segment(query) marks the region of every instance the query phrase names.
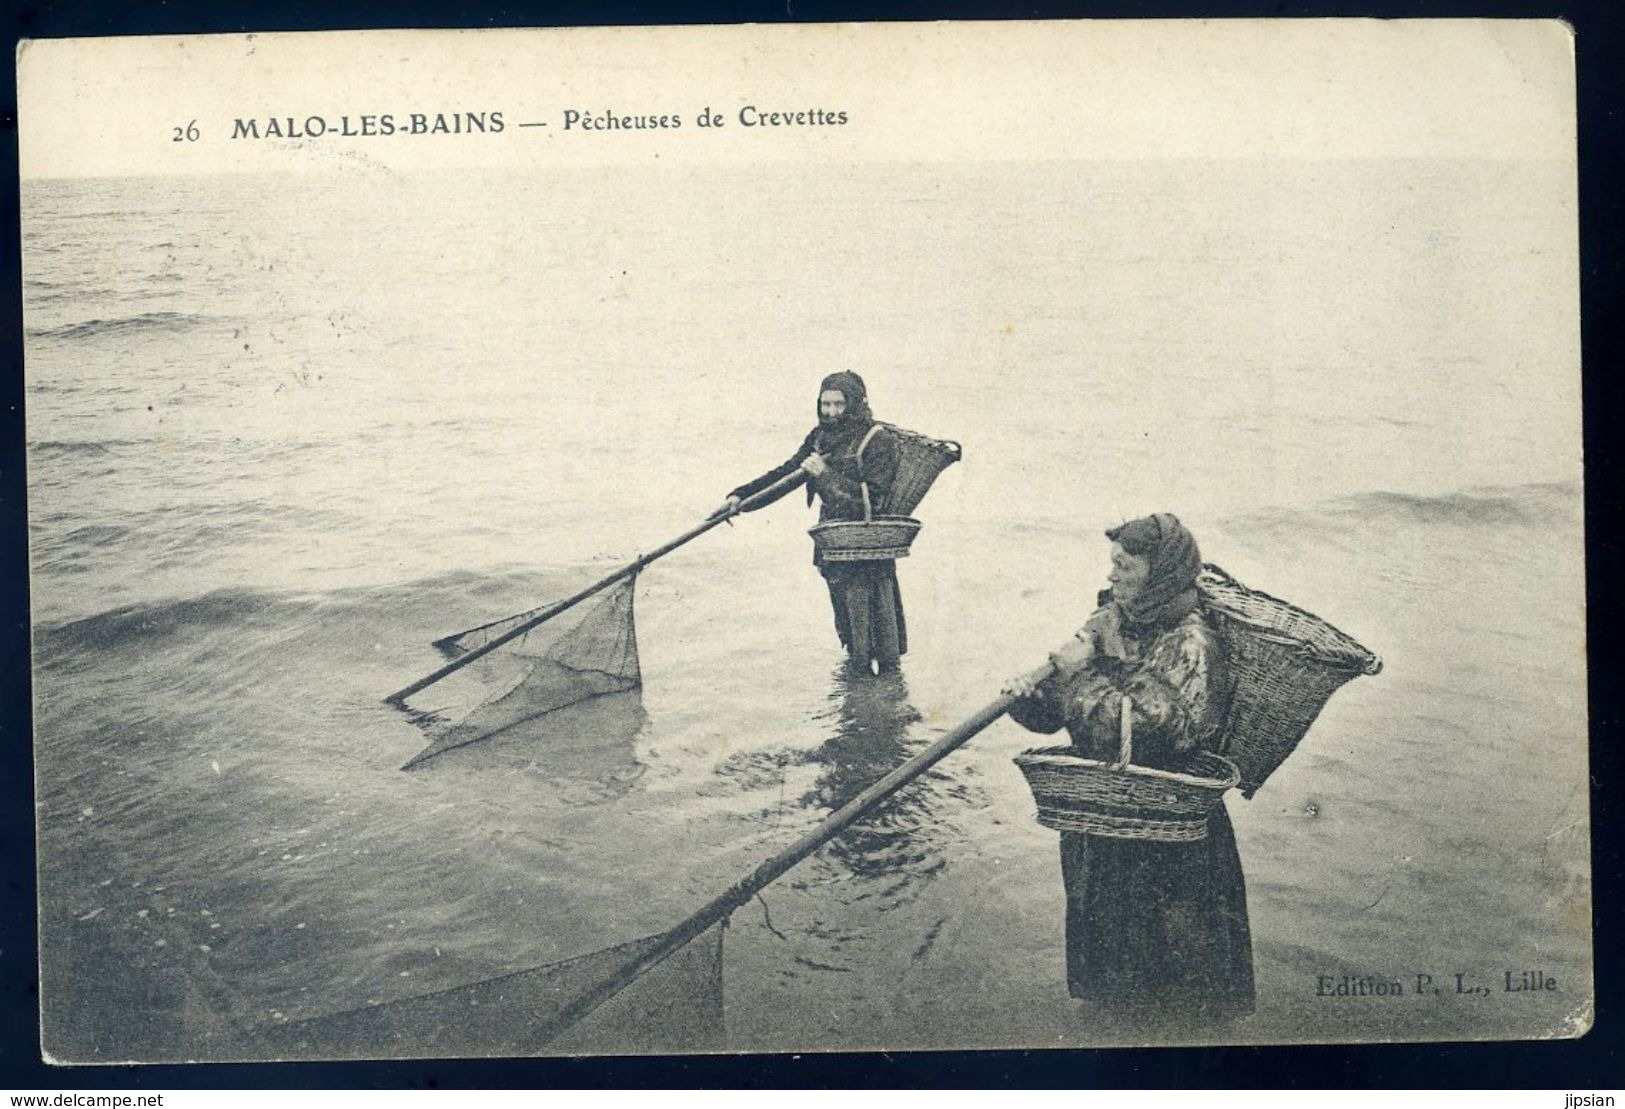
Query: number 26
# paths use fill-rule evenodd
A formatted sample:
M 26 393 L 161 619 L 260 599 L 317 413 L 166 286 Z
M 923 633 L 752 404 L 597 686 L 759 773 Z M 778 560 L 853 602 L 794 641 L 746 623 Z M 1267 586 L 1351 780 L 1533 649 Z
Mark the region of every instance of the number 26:
M 172 141 L 177 142 L 187 141 L 192 142 L 198 141 L 201 135 L 194 120 L 184 127 L 175 126 Z

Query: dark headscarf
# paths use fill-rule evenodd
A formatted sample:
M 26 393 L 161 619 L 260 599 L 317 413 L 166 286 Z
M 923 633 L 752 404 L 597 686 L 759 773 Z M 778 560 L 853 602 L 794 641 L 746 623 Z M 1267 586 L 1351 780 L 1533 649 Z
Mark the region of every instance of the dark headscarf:
M 1132 555 L 1147 558 L 1150 565 L 1146 583 L 1130 605 L 1120 606 L 1128 623 L 1142 632 L 1172 626 L 1196 608 L 1197 600 L 1196 579 L 1202 567 L 1201 555 L 1195 539 L 1173 514 L 1158 513 L 1125 523 L 1106 532 L 1106 536 Z
M 823 424 L 821 416 L 817 440 L 819 453 L 828 456 L 855 444 L 874 422 L 867 401 L 865 385 L 861 377 L 852 371 L 841 371 L 827 376 L 820 385 L 818 397 L 828 390 L 840 391 L 846 399 L 846 409 L 842 416 L 832 424 Z

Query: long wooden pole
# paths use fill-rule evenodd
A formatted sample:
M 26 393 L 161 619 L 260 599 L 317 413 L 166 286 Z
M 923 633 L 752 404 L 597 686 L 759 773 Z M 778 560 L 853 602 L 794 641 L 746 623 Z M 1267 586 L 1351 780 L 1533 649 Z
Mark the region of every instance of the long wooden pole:
M 797 470 L 728 511 L 717 514 L 575 594 L 551 605 L 526 621 L 484 644 L 465 653 L 437 670 L 384 698 L 384 703 L 398 706 L 408 697 L 437 682 L 479 658 L 613 585 L 640 571 L 643 567 L 743 512 L 749 510 L 805 481 L 808 476 L 804 471 Z
M 915 757 L 895 768 L 796 840 L 660 937 L 660 942 L 626 965 L 617 975 L 594 984 L 557 1012 L 539 1032 L 540 1042 L 546 1042 L 587 1015 L 641 975 L 731 913 L 788 870 L 1007 713 L 1017 698 L 1005 693 L 983 707 Z M 1048 663 L 1026 675 L 1026 681 L 1036 684 L 1054 674 L 1053 664 Z

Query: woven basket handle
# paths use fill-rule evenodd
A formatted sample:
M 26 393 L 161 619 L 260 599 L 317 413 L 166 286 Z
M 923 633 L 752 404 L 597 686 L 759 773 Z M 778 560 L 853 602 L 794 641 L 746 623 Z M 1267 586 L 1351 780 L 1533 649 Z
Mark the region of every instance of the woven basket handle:
M 1132 707 L 1132 699 L 1125 694 L 1120 700 L 1119 733 L 1120 744 L 1118 760 L 1113 765 L 1113 769 L 1121 769 L 1131 763 L 1133 742 Z
M 872 507 L 868 483 L 861 480 L 863 454 L 869 443 L 881 429 L 882 425 L 877 422 L 870 427 L 854 451 L 854 457 L 857 463 L 860 476 L 860 486 L 864 507 L 864 521 L 869 523 L 872 519 Z

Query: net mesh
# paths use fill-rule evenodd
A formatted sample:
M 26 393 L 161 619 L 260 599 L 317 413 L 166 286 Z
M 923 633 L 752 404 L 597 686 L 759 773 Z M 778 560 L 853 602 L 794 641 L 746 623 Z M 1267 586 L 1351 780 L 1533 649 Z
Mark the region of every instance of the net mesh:
M 415 696 L 410 705 L 431 744 L 402 768 L 412 770 L 457 751 L 464 755 L 497 739 L 505 749 L 523 751 L 589 736 L 593 745 L 610 748 L 616 738 L 629 737 L 641 726 L 641 677 L 633 611 L 636 573 L 602 594 L 543 622 Z M 526 624 L 551 606 L 543 606 L 437 640 L 436 646 L 454 658 L 484 646 Z
M 722 921 L 698 933 L 663 933 L 558 962 L 428 994 L 248 1030 L 243 1039 L 247 1057 L 335 1059 L 504 1056 L 579 1053 L 639 1053 L 719 1050 L 723 1044 Z M 404 769 L 450 758 L 465 759 L 496 747 L 516 748 L 533 762 L 544 756 L 567 777 L 598 777 L 599 763 L 618 774 L 617 761 L 642 725 L 641 675 L 633 612 L 636 571 L 599 594 L 545 605 L 442 638 L 434 644 L 453 660 L 490 647 L 488 652 L 415 692 L 405 705 L 432 740 Z
M 724 1047 L 722 952 L 724 925 L 721 921 L 640 974 L 637 969 L 665 935 L 647 937 L 574 958 L 451 989 L 282 1024 L 263 1026 L 243 1040 L 250 1056 L 261 1058 L 338 1059 L 440 1057 L 501 1057 L 564 1054 L 633 1054 L 706 1052 Z M 618 991 L 580 1016 L 570 1015 L 580 998 L 603 990 L 608 983 Z

